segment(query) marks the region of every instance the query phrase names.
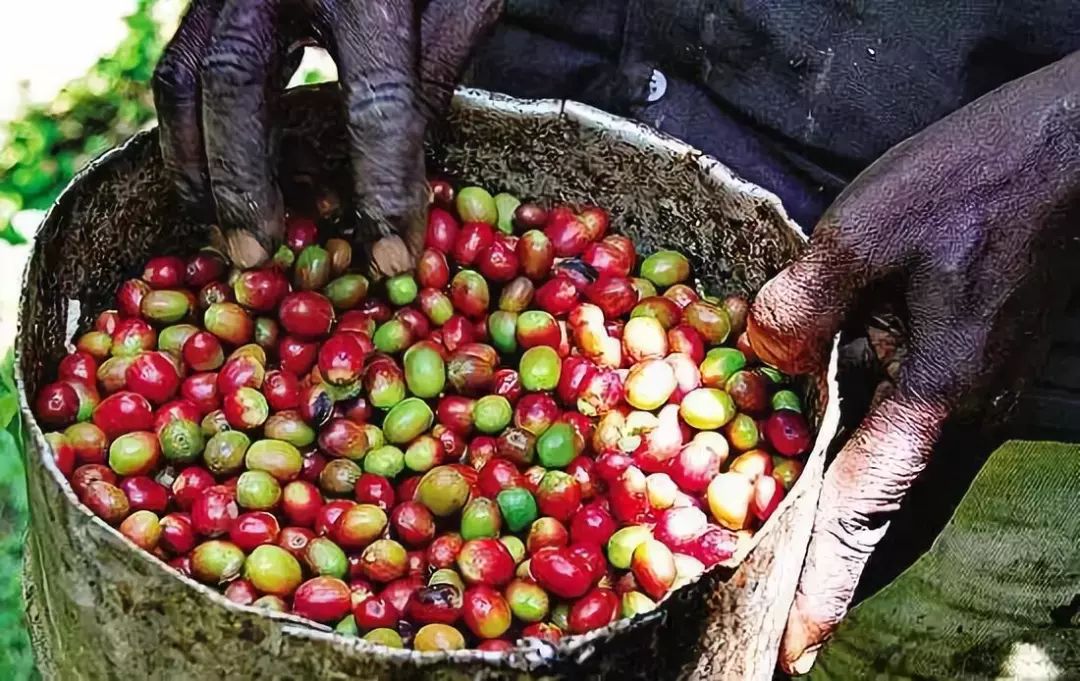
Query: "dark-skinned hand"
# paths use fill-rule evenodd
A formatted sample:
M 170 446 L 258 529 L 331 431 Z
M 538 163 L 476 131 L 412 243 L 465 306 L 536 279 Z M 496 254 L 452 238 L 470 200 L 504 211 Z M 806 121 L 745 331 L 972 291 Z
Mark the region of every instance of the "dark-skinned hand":
M 896 509 L 925 465 L 946 418 L 975 404 L 991 406 L 1004 400 L 1031 368 L 1048 314 L 1058 309 L 1073 284 L 1077 268 L 1068 266 L 1080 233 L 1080 52 L 990 93 L 894 148 L 863 173 L 836 201 L 816 228 L 808 252 L 763 288 L 752 307 L 749 329 L 754 348 L 763 359 L 791 373 L 819 370 L 831 341 L 848 314 L 863 302 L 867 290 L 900 300 L 906 348 L 893 391 L 873 407 L 827 471 L 808 554 L 782 644 L 780 665 L 786 672 L 805 672 L 848 608 L 866 561 L 888 527 L 888 514 Z
M 183 200 L 201 219 L 219 224 L 225 249 L 237 265 L 249 268 L 267 259 L 284 233 L 282 197 L 276 179 L 277 135 L 274 128 L 276 106 L 304 45 L 317 44 L 327 49 L 337 64 L 346 114 L 359 240 L 371 257 L 373 273 L 391 275 L 410 269 L 422 242 L 428 202 L 422 147 L 425 127 L 443 114 L 472 47 L 501 12 L 502 0 L 194 0 L 157 66 L 153 86 L 160 121 L 162 156 Z

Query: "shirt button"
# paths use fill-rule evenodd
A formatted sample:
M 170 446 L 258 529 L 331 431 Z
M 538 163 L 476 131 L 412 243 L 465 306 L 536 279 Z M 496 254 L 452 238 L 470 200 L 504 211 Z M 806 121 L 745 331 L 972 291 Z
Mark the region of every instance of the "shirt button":
M 652 72 L 649 83 L 649 90 L 647 102 L 654 103 L 663 97 L 666 92 L 667 86 L 667 80 L 665 75 L 655 68 Z

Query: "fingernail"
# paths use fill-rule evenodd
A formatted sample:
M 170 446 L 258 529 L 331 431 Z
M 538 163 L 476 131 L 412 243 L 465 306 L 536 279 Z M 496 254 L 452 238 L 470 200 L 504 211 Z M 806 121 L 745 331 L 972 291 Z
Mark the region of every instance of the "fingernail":
M 813 646 L 802 653 L 791 666 L 791 672 L 795 675 L 801 675 L 809 673 L 815 662 L 821 646 Z
M 374 278 L 379 278 L 393 276 L 409 270 L 412 265 L 412 258 L 404 241 L 397 234 L 381 238 L 371 248 L 371 272 Z
M 783 371 L 788 369 L 782 366 L 787 364 L 787 349 L 780 344 L 774 343 L 772 329 L 767 326 L 763 326 L 753 311 L 747 318 L 747 335 L 751 346 L 760 359 L 771 366 L 781 366 Z
M 211 224 L 209 227 L 209 240 L 211 247 L 228 256 L 228 246 L 222 229 L 216 224 Z
M 227 233 L 225 237 L 228 245 L 228 251 L 234 263 L 241 268 L 248 268 L 258 266 L 269 258 L 269 254 L 259 241 L 251 234 L 242 230 L 234 230 Z

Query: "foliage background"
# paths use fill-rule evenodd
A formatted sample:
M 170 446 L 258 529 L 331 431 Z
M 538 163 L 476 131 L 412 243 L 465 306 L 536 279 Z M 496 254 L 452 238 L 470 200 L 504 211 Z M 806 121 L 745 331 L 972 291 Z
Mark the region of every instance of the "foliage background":
M 127 34 L 111 53 L 101 58 L 85 75 L 69 83 L 52 102 L 42 105 L 25 105 L 19 115 L 0 129 L 0 139 L 4 140 L 0 155 L 0 238 L 10 247 L 26 243 L 32 235 L 13 227 L 17 214 L 46 209 L 71 178 L 88 161 L 154 121 L 149 81 L 163 42 L 163 28 L 154 17 L 155 0 L 138 0 L 135 10 L 126 20 Z M 12 356 L 9 348 L 0 348 L 5 357 L 0 369 L 0 577 L 0 679 L 18 681 L 35 677 L 32 657 L 24 625 L 20 580 L 21 556 L 27 513 L 16 394 L 12 377 Z
M 27 512 L 22 459 L 20 453 L 20 422 L 17 416 L 17 400 L 11 373 L 12 357 L 9 351 L 0 367 L 0 421 L 3 425 L 0 435 L 0 678 L 16 681 L 32 677 L 33 662 L 24 624 L 20 580 L 21 556 Z
M 26 239 L 10 225 L 13 215 L 23 209 L 46 209 L 73 174 L 90 160 L 153 121 L 154 116 L 149 83 L 154 64 L 162 46 L 161 30 L 152 13 L 155 0 L 139 0 L 136 11 L 126 19 L 128 34 L 112 53 L 100 59 L 86 75 L 68 84 L 56 98 L 46 105 L 27 105 L 19 117 L 7 124 L 4 134 L 6 142 L 0 158 L 0 237 L 16 243 Z

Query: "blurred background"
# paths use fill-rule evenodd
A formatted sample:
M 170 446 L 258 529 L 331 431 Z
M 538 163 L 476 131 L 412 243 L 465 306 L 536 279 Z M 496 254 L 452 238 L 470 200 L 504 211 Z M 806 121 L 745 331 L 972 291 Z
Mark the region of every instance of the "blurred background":
M 19 681 L 36 677 L 23 619 L 20 574 L 26 508 L 16 396 L 11 375 L 12 361 L 10 350 L 15 331 L 22 271 L 33 241 L 35 229 L 54 198 L 87 162 L 141 130 L 155 125 L 150 80 L 156 60 L 187 4 L 186 0 L 95 0 L 89 3 L 64 0 L 0 3 L 0 24 L 9 28 L 0 44 L 0 314 L 0 424 L 0 681 Z M 309 51 L 294 79 L 294 83 L 333 79 L 334 67 L 323 52 Z

